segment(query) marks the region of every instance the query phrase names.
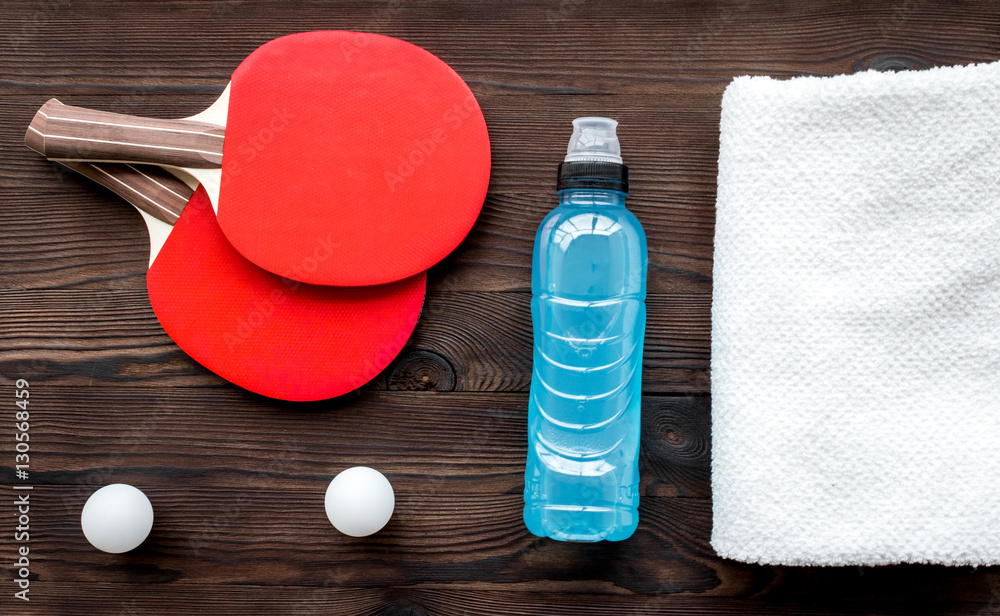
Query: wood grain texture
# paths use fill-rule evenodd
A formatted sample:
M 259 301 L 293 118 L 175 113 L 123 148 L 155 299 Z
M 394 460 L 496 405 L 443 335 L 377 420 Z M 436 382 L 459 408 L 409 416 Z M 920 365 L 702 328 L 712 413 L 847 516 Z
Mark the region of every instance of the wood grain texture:
M 118 384 L 141 387 L 161 387 L 166 385 L 228 387 L 225 381 L 206 370 L 181 351 L 161 329 L 144 290 L 55 289 L 26 291 L 0 291 L 0 370 L 4 374 L 31 374 L 34 381 L 70 385 Z M 430 287 L 418 325 L 403 353 L 367 388 L 405 390 L 474 391 L 527 391 L 530 381 L 532 336 L 529 292 L 502 293 L 447 291 L 436 285 Z M 643 369 L 644 392 L 707 393 L 710 334 L 710 297 L 653 294 L 647 298 L 647 333 Z
M 868 69 L 899 70 L 1000 59 L 1000 6 L 996 2 L 685 0 L 581 0 L 275 1 L 0 0 L 0 400 L 10 412 L 16 378 L 31 381 L 32 602 L 14 602 L 12 528 L 0 524 L 0 614 L 323 614 L 405 616 L 616 614 L 942 614 L 1000 616 L 1000 569 L 911 566 L 868 568 L 761 567 L 718 559 L 711 548 L 711 441 L 709 369 L 712 248 L 720 96 L 737 74 L 831 75 Z M 234 67 L 259 44 L 286 33 L 325 28 L 367 30 L 403 38 L 436 53 L 469 82 L 484 111 L 492 141 L 493 173 L 483 214 L 464 245 L 431 272 L 428 300 L 420 323 L 402 356 L 363 390 L 323 403 L 295 404 L 272 401 L 230 386 L 191 361 L 165 336 L 149 306 L 144 280 L 149 245 L 140 217 L 112 194 L 45 161 L 23 145 L 24 131 L 38 107 L 52 96 L 73 105 L 143 116 L 178 119 L 201 111 L 221 93 Z M 573 116 L 614 115 L 630 168 L 631 206 L 647 232 L 650 247 L 649 316 L 644 360 L 640 527 L 634 538 L 619 544 L 577 545 L 536 539 L 520 521 L 531 339 L 528 305 L 531 249 L 537 225 L 554 204 L 553 185 Z M 157 511 L 153 535 L 138 551 L 116 557 L 91 550 L 79 530 L 79 511 L 91 491 L 116 480 L 146 489 Z M 334 472 L 361 463 L 384 471 L 397 490 L 397 513 L 383 532 L 363 540 L 338 536 L 322 514 L 322 492 Z M 0 445 L 0 476 L 5 487 L 14 482 L 12 448 Z M 2 500 L 0 518 L 9 524 L 14 510 Z
M 675 595 L 611 596 L 585 591 L 577 593 L 562 593 L 550 590 L 532 591 L 490 588 L 485 590 L 420 586 L 413 588 L 344 588 L 332 584 L 316 586 L 238 586 L 68 583 L 51 590 L 40 584 L 46 592 L 35 607 L 45 614 L 167 616 L 200 613 L 224 613 L 239 605 L 239 613 L 249 615 L 295 614 L 304 616 L 326 614 L 353 614 L 369 616 L 493 616 L 499 614 L 515 614 L 519 616 L 606 616 L 610 614 L 629 616 L 673 615 L 680 616 L 771 614 L 778 616 L 888 615 L 917 616 L 946 613 L 957 616 L 980 616 L 991 613 L 990 603 L 907 600 L 893 603 L 835 599 L 823 605 L 809 600 L 777 601 L 720 597 L 679 597 Z
M 203 388 L 165 388 L 144 393 L 141 404 L 134 404 L 137 393 L 126 388 L 97 386 L 82 388 L 35 384 L 31 404 L 42 409 L 33 417 L 33 439 L 46 445 L 33 471 L 35 481 L 52 484 L 100 484 L 110 472 L 121 481 L 135 481 L 151 486 L 169 485 L 178 478 L 203 476 L 204 487 L 247 487 L 264 477 L 281 477 L 282 488 L 313 487 L 335 468 L 363 464 L 366 459 L 392 475 L 397 490 L 519 495 L 523 489 L 523 455 L 526 445 L 527 394 L 400 392 L 365 391 L 321 403 L 280 403 L 233 387 L 214 391 Z M 645 396 L 642 463 L 649 471 L 643 478 L 644 490 L 656 497 L 708 498 L 709 429 L 707 397 Z M 3 478 L 13 479 L 11 468 L 4 468 Z M 371 425 L 392 423 L 375 433 Z M 184 438 L 198 432 L 201 438 Z
M 713 569 L 705 564 L 711 504 L 705 497 L 650 496 L 643 505 L 648 524 L 644 536 L 628 543 L 578 546 L 539 540 L 528 533 L 521 520 L 526 395 L 369 393 L 335 407 L 316 405 L 297 416 L 292 405 L 280 412 L 249 395 L 215 396 L 213 427 L 206 425 L 201 391 L 171 391 L 150 396 L 142 409 L 129 406 L 130 396 L 115 388 L 47 388 L 34 398 L 35 405 L 59 411 L 42 414 L 33 427 L 33 440 L 48 445 L 33 467 L 37 538 L 32 541 L 38 575 L 72 581 L 136 581 L 321 585 L 333 566 L 340 585 L 377 587 L 428 582 L 466 581 L 477 585 L 504 581 L 530 585 L 536 577 L 559 579 L 567 589 L 582 588 L 582 582 L 567 573 L 575 567 L 573 555 L 606 558 L 606 566 L 591 567 L 586 578 L 612 591 L 617 587 L 656 592 L 663 583 L 701 592 L 719 585 Z M 156 510 L 156 534 L 124 560 L 144 567 L 104 569 L 118 558 L 94 551 L 79 534 L 79 510 L 95 487 L 117 481 L 143 487 Z M 331 476 L 349 466 L 368 463 L 382 470 L 393 484 L 397 503 L 392 523 L 377 535 L 356 541 L 336 534 L 323 514 L 323 492 Z M 689 420 L 692 410 L 703 416 L 709 408 L 703 398 L 647 398 L 646 408 L 675 417 L 693 440 L 707 440 L 706 423 Z M 643 453 L 662 470 L 681 465 L 698 466 L 698 489 L 705 491 L 709 450 L 704 442 L 699 456 L 672 455 L 669 448 Z M 109 435 L 107 424 L 132 425 L 132 429 Z M 644 479 L 651 484 L 673 481 L 650 473 Z M 271 565 L 250 570 L 239 564 L 270 561 Z M 189 438 L 193 431 L 204 431 L 201 439 Z

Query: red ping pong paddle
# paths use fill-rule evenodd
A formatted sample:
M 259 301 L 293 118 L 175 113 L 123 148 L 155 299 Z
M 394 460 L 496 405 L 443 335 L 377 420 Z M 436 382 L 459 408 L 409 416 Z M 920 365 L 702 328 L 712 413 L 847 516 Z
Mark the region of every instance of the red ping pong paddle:
M 489 180 L 490 148 L 484 117 L 469 87 L 447 64 L 425 50 L 398 39 L 368 33 L 321 31 L 289 35 L 266 43 L 247 57 L 233 73 L 230 86 L 211 109 L 191 120 L 152 120 L 68 107 L 52 100 L 33 124 L 33 146 L 51 159 L 137 162 L 170 165 L 189 170 L 209 191 L 225 236 L 247 258 L 271 272 L 310 283 L 344 286 L 383 284 L 409 277 L 437 263 L 464 239 L 481 210 Z
M 426 277 L 423 273 L 389 285 L 360 288 L 343 288 L 309 285 L 276 276 L 251 264 L 226 241 L 217 223 L 204 189 L 196 190 L 160 168 L 110 164 L 63 163 L 123 197 L 139 209 L 150 228 L 152 257 L 146 280 L 150 302 L 165 331 L 191 357 L 220 376 L 255 393 L 286 400 L 299 401 L 328 399 L 358 388 L 382 371 L 403 347 L 415 327 L 425 293 Z

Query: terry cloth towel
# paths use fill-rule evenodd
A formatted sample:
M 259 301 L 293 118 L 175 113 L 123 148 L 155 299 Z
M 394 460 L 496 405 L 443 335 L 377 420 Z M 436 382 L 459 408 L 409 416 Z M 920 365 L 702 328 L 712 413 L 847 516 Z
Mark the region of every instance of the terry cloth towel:
M 909 562 L 975 565 L 1000 564 L 1000 63 L 897 73 L 872 72 L 827 78 L 737 78 L 726 90 L 722 105 L 712 317 L 713 548 L 722 556 L 748 562 L 797 565 L 870 565 Z

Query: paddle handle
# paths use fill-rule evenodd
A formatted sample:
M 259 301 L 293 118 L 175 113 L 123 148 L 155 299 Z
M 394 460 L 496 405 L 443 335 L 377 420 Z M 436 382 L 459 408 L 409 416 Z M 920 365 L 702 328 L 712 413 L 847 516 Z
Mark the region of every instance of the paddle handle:
M 171 225 L 175 223 L 194 192 L 192 188 L 179 179 L 159 167 L 112 163 L 89 163 L 69 161 L 60 161 L 60 163 L 103 186 L 115 193 L 137 208 L 155 218 Z
M 217 125 L 187 120 L 166 120 L 145 118 L 64 105 L 55 99 L 50 99 L 39 109 L 28 128 L 25 137 L 25 144 L 50 159 L 63 160 L 80 160 L 158 164 L 192 168 L 217 168 L 221 166 L 225 128 Z

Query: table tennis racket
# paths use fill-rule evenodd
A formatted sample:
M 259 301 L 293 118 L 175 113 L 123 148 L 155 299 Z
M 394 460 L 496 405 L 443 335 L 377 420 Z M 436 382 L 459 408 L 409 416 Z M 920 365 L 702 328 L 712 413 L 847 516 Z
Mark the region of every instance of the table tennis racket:
M 154 120 L 70 107 L 51 100 L 32 124 L 32 146 L 51 159 L 152 163 L 185 168 L 206 187 L 226 238 L 247 258 L 271 272 L 308 283 L 344 286 L 383 284 L 409 277 L 437 263 L 461 243 L 477 219 L 486 194 L 490 170 L 490 147 L 485 121 L 477 101 L 461 77 L 436 56 L 410 43 L 377 34 L 319 30 L 273 39 L 250 54 L 234 72 L 226 92 L 209 111 L 186 120 Z
M 150 303 L 165 331 L 191 357 L 216 374 L 250 391 L 274 398 L 295 401 L 328 399 L 354 390 L 376 376 L 399 353 L 415 327 L 425 294 L 426 275 L 422 273 L 395 283 L 373 287 L 349 288 L 310 285 L 282 278 L 258 268 L 233 249 L 220 231 L 204 189 L 195 189 L 158 167 L 98 163 L 62 163 L 108 188 L 138 208 L 150 229 L 151 255 L 147 284 Z

